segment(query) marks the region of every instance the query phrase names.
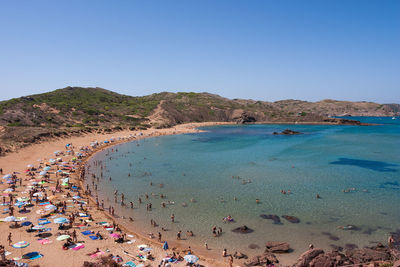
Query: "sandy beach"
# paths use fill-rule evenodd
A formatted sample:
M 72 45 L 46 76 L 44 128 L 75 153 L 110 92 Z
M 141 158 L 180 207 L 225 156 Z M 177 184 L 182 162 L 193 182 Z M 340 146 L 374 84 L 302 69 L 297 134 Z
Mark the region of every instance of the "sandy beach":
M 52 213 L 47 217 L 50 223 L 46 224 L 46 228 L 52 228 L 45 231 L 50 234 L 44 245 L 38 241 L 41 237 L 37 236 L 38 232 L 27 233 L 26 226 L 15 229 L 9 227 L 13 222 L 0 222 L 0 237 L 6 251 L 10 252 L 6 259 L 12 259 L 32 265 L 49 266 L 82 266 L 85 261 L 96 262 L 96 258 L 88 256 L 88 253 L 96 251 L 97 248 L 106 255 L 110 254 L 122 256 L 122 263 L 133 261 L 136 265 L 140 264 L 140 259 L 135 257 L 140 252 L 138 246 L 142 244 L 151 248 L 151 254 L 156 259 L 143 261 L 144 266 L 157 266 L 167 253 L 172 253 L 171 248 L 175 248 L 175 252 L 181 251 L 181 256 L 186 254 L 182 252 L 184 248 L 179 246 L 179 242 L 168 241 L 170 249 L 165 252 L 162 248 L 163 243 L 158 242 L 156 238 L 152 240 L 139 235 L 140 230 L 128 229 L 122 219 L 111 218 L 107 213 L 99 210 L 93 200 L 84 206 L 84 211 L 80 211 L 93 217 L 86 227 L 81 225 L 86 218 L 76 218 L 72 228 L 67 230 L 58 230 L 58 225 L 53 222 L 54 218 L 59 217 L 67 218 L 70 214 L 79 212 L 79 205 L 72 200 L 71 196 L 81 195 L 84 202 L 88 198 L 83 193 L 82 189 L 78 192 L 71 192 L 63 188 L 62 192 L 51 193 L 50 190 L 60 177 L 55 177 L 56 165 L 50 165 L 48 184 L 44 184 L 43 191 L 53 203 L 67 201 L 67 205 L 64 214 L 60 215 Z M 67 162 L 76 169 L 87 160 L 90 155 L 110 145 L 114 145 L 134 139 L 166 135 L 198 132 L 197 127 L 220 124 L 221 123 L 190 123 L 166 129 L 150 129 L 142 131 L 124 131 L 106 134 L 88 134 L 57 139 L 31 145 L 0 158 L 0 166 L 3 170 L 2 177 L 7 174 L 16 173 L 16 189 L 12 192 L 14 201 L 21 197 L 29 197 L 28 188 L 32 188 L 32 181 L 40 181 L 38 173 L 35 173 L 34 177 L 28 177 L 26 171 L 29 163 L 37 167 L 41 161 L 41 166 L 51 158 L 61 157 L 63 162 Z M 201 258 L 197 263 L 206 266 L 229 266 L 228 258 L 222 258 L 222 251 L 212 248 L 208 251 L 204 248 L 192 247 L 193 253 Z M 66 153 L 66 144 L 72 144 L 76 151 L 81 147 L 87 146 L 97 140 L 101 145 L 85 156 L 79 164 L 72 165 L 71 159 L 76 156 Z M 116 243 L 104 227 L 98 222 L 107 222 L 112 224 L 114 219 L 130 242 Z M 17 207 L 15 207 L 13 216 L 32 222 L 35 226 L 42 215 L 37 213 L 44 207 L 36 204 L 28 208 L 28 213 L 20 213 Z M 71 234 L 75 229 L 77 237 L 77 243 L 85 246 L 80 249 L 62 249 L 64 241 L 56 240 L 57 236 L 67 231 Z M 80 233 L 86 230 L 98 232 L 106 239 L 102 240 L 93 240 Z M 38 252 L 43 256 L 33 260 L 21 259 L 22 255 L 30 252 Z M 30 243 L 26 248 L 15 248 L 9 245 L 8 238 L 11 232 L 11 245 L 21 241 L 26 241 Z M 70 184 L 78 185 L 78 170 L 69 174 Z M 1 190 L 5 190 L 10 186 L 2 178 Z M 9 212 L 3 210 L 2 219 L 10 216 Z M 5 202 L 9 201 L 8 192 L 3 194 Z M 113 139 L 117 141 L 106 144 L 101 142 Z M 187 261 L 181 261 L 176 266 L 184 266 Z M 55 156 L 54 151 L 62 151 L 61 155 Z M 235 259 L 234 265 L 240 264 Z M 19 179 L 23 179 L 21 186 Z M 9 206 L 3 205 L 3 209 Z M 43 170 L 38 168 L 37 172 Z

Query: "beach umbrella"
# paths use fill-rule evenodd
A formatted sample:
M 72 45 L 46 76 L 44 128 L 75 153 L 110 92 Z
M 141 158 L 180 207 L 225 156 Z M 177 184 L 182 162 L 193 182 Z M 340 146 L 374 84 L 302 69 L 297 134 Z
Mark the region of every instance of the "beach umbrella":
M 19 242 L 18 242 L 12 245 L 12 247 L 17 248 L 24 248 L 28 246 L 30 245 L 28 244 L 31 244 L 26 241 L 21 241 Z
M 11 174 L 7 174 L 3 176 L 3 179 L 8 179 L 12 178 L 12 175 Z
M 28 168 L 33 168 L 35 166 L 32 164 L 27 165 Z
M 56 238 L 56 239 L 60 241 L 70 238 L 70 235 L 62 235 Z
M 42 176 L 43 176 L 47 174 L 47 171 L 42 171 L 38 174 Z
M 109 235 L 114 238 L 119 238 L 122 236 L 116 233 L 113 233 Z
M 23 226 L 30 226 L 32 223 L 33 222 L 27 221 L 24 222 L 20 224 Z
M 32 195 L 35 196 L 42 197 L 43 195 L 43 193 L 41 192 L 37 192 Z
M 36 211 L 36 214 L 43 215 L 48 214 L 48 211 L 47 211 L 40 209 Z
M 9 216 L 5 218 L 4 221 L 7 222 L 13 222 L 17 220 L 17 218 L 13 216 Z
M 113 255 L 112 260 L 118 263 L 123 262 L 123 259 L 119 256 L 114 256 Z
M 45 228 L 45 226 L 43 225 L 38 225 L 31 228 L 34 230 L 40 230 Z
M 69 221 L 69 220 L 63 217 L 60 217 L 53 220 L 53 222 L 57 224 L 59 224 L 68 223 Z
M 15 190 L 11 188 L 10 188 L 5 189 L 3 192 L 11 192 Z
M 48 204 L 50 205 L 46 205 L 44 208 L 44 210 L 49 211 L 57 209 L 58 208 L 54 205 Z
M 194 263 L 198 261 L 200 259 L 196 256 L 191 254 L 187 255 L 185 255 L 184 258 L 188 263 Z
M 163 247 L 164 250 L 167 250 L 169 248 L 168 245 L 167 241 L 165 241 Z
M 47 167 L 43 168 L 44 171 L 48 171 L 52 168 L 49 166 L 45 166 Z

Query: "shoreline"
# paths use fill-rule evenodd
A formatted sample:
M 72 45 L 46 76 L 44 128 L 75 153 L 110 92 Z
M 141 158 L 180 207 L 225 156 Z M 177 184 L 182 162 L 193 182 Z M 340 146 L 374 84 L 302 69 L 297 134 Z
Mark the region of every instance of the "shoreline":
M 85 163 L 97 153 L 105 149 L 128 142 L 144 138 L 180 134 L 200 132 L 197 128 L 204 126 L 221 125 L 229 123 L 219 123 L 210 122 L 206 123 L 194 123 L 186 124 L 164 129 L 152 129 L 132 131 L 123 131 L 115 133 L 101 134 L 93 134 L 93 133 L 77 136 L 63 137 L 33 144 L 10 153 L 0 158 L 0 166 L 3 170 L 3 175 L 8 173 L 17 172 L 19 177 L 25 181 L 29 180 L 23 177 L 27 164 L 38 164 L 38 159 L 45 161 L 54 156 L 52 152 L 58 150 L 64 150 L 65 144 L 72 143 L 76 148 L 89 145 L 94 140 L 102 141 L 112 138 L 121 138 L 122 140 L 105 144 L 87 154 L 76 168 L 76 172 L 70 175 L 71 182 L 77 184 L 81 183 L 81 187 L 79 191 L 83 194 L 84 190 L 83 184 L 79 177 L 80 172 Z M 21 260 L 30 264 L 38 264 L 41 266 L 55 266 L 61 260 L 66 263 L 69 263 L 64 266 L 83 266 L 84 261 L 94 261 L 85 254 L 101 245 L 95 242 L 102 242 L 103 246 L 103 250 L 109 250 L 113 253 L 120 251 L 120 255 L 125 259 L 132 254 L 138 254 L 134 252 L 125 255 L 122 253 L 133 249 L 141 242 L 147 244 L 151 244 L 153 249 L 152 253 L 156 259 L 152 264 L 158 263 L 167 254 L 161 249 L 162 244 L 143 236 L 140 232 L 122 223 L 120 228 L 129 233 L 133 233 L 137 242 L 122 249 L 122 246 L 110 239 L 101 241 L 85 241 L 85 248 L 82 252 L 64 251 L 58 246 L 62 242 L 54 240 L 55 245 L 49 245 L 43 246 L 34 242 L 34 237 L 27 234 L 22 228 L 18 229 L 9 229 L 9 223 L 0 223 L 0 239 L 6 242 L 9 231 L 13 233 L 13 242 L 25 239 L 30 242 L 30 246 L 26 249 L 16 249 L 6 245 L 6 250 L 12 252 L 11 256 L 6 257 L 9 259 L 21 256 L 29 251 L 40 251 L 45 256 L 32 262 L 25 260 Z M 87 207 L 95 222 L 106 219 L 110 221 L 116 220 L 119 225 L 123 219 L 111 217 L 106 211 L 98 210 L 92 197 L 89 203 L 87 203 Z M 203 256 L 203 253 L 197 253 L 200 259 L 199 263 L 208 266 L 227 266 L 227 263 L 214 259 L 218 257 L 212 253 Z M 31 222 L 39 218 L 34 211 L 37 211 L 36 205 L 30 214 L 28 218 Z M 183 249 L 179 246 L 177 246 L 173 240 L 169 247 L 176 246 L 178 251 Z M 63 160 L 67 161 L 74 156 L 63 156 Z M 7 188 L 7 184 L 4 183 L 0 188 L 3 190 Z M 176 266 L 184 266 L 184 262 L 180 262 Z M 15 193 L 20 193 L 18 186 Z M 83 237 L 78 232 L 79 238 Z M 24 181 L 23 186 L 28 184 Z M 134 134 L 137 138 L 132 138 Z M 136 136 L 142 133 L 142 136 Z M 99 227 L 92 225 L 95 228 Z
M 188 124 L 181 124 L 184 126 L 191 126 L 189 127 L 184 127 L 189 130 L 181 133 L 173 133 L 161 135 L 156 135 L 140 136 L 136 138 L 132 139 L 124 140 L 119 142 L 109 143 L 109 144 L 91 152 L 79 165 L 78 172 L 75 178 L 78 180 L 82 191 L 84 190 L 85 186 L 85 179 L 79 179 L 79 178 L 87 163 L 97 154 L 107 149 L 110 149 L 119 145 L 125 144 L 131 142 L 148 138 L 170 135 L 176 135 L 188 133 L 202 132 L 196 128 L 201 127 L 223 125 L 229 125 L 232 123 L 218 123 L 208 122 L 206 123 L 201 123 L 194 125 L 192 123 Z M 117 215 L 115 216 L 110 215 L 107 211 L 100 208 L 96 209 L 103 214 L 107 218 L 118 224 L 123 231 L 127 233 L 132 234 L 149 243 L 162 248 L 162 243 L 158 242 L 156 238 L 152 239 L 148 237 L 142 232 L 139 230 L 132 230 L 133 225 L 128 225 L 126 218 L 122 218 Z M 220 255 L 220 253 L 205 252 L 205 249 L 195 245 L 191 245 L 192 251 L 202 251 L 199 253 L 193 253 L 200 258 L 200 261 L 204 261 L 210 264 L 214 264 L 211 266 L 227 266 L 224 262 L 216 259 L 216 256 Z M 171 250 L 180 252 L 185 250 L 184 246 L 177 241 L 173 240 L 169 240 L 168 243 Z M 96 205 L 96 201 L 92 195 L 85 195 L 90 201 L 94 205 Z M 171 129 L 170 127 L 165 129 Z
M 67 143 L 73 142 L 76 147 L 80 145 L 88 145 L 93 139 L 102 140 L 108 139 L 114 137 L 122 138 L 121 140 L 102 145 L 87 154 L 77 168 L 77 172 L 71 175 L 72 180 L 79 183 L 81 187 L 80 191 L 83 193 L 84 189 L 84 181 L 79 179 L 80 173 L 88 161 L 98 153 L 106 149 L 126 143 L 141 139 L 169 135 L 174 135 L 200 132 L 199 127 L 222 125 L 236 125 L 236 123 L 206 122 L 208 123 L 192 123 L 179 125 L 171 128 L 128 131 L 124 131 L 105 134 L 88 134 L 77 136 L 64 137 L 42 142 L 25 147 L 16 152 L 10 153 L 3 157 L 0 157 L 0 168 L 3 168 L 4 174 L 14 171 L 22 172 L 26 167 L 27 164 L 34 163 L 38 158 L 45 159 L 53 156 L 51 152 L 63 147 Z M 112 217 L 104 210 L 97 209 L 93 196 L 89 196 L 90 201 L 88 205 L 90 212 L 97 221 L 101 220 L 106 218 L 120 224 L 124 232 L 131 233 L 138 237 L 137 240 L 155 246 L 154 250 L 154 255 L 157 260 L 152 263 L 156 263 L 165 253 L 161 248 L 162 245 L 155 239 L 147 238 L 145 234 L 135 229 L 131 226 L 127 226 L 123 219 Z M 206 266 L 227 266 L 227 258 L 223 258 L 219 250 L 206 251 L 196 246 L 192 246 L 192 248 L 200 258 L 199 263 L 203 264 L 207 262 Z M 33 263 L 37 263 L 43 266 L 52 266 L 56 262 L 48 258 L 63 258 L 67 259 L 72 255 L 65 257 L 65 253 L 58 248 L 46 254 L 49 255 Z M 73 261 L 70 266 L 82 266 L 84 261 L 94 261 L 85 255 L 90 248 L 90 244 L 87 245 L 88 249 L 83 250 L 84 253 L 76 252 L 72 252 L 76 259 L 79 263 Z M 9 225 L 5 223 L 0 223 L 0 238 L 6 241 L 6 235 L 11 230 L 4 228 Z M 109 242 L 105 245 L 113 251 L 121 249 L 119 244 Z M 169 241 L 171 247 L 176 247 L 181 251 L 186 247 L 183 245 L 179 245 L 179 241 Z M 18 250 L 7 247 L 7 250 L 12 251 L 15 256 L 19 254 Z M 143 135 L 132 138 L 132 134 L 138 134 L 143 132 Z M 240 264 L 243 260 L 235 260 L 235 266 Z M 279 260 L 287 255 L 278 256 Z M 22 233 L 19 238 L 25 238 Z M 39 249 L 44 251 L 44 246 Z M 139 242 L 131 246 L 135 247 Z M 31 235 L 29 241 L 33 240 Z M 131 138 L 126 136 L 131 134 Z M 120 254 L 125 258 L 124 254 Z

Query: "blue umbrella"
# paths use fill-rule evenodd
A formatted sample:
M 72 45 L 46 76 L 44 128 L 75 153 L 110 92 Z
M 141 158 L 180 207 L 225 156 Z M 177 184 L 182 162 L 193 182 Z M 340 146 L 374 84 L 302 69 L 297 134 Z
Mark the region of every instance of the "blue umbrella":
M 163 246 L 163 249 L 166 250 L 168 249 L 168 244 L 166 240 Z
M 12 178 L 12 175 L 10 174 L 5 174 L 7 175 L 3 176 L 3 179 L 7 179 Z
M 47 174 L 47 171 L 42 171 L 38 174 L 42 176 L 43 176 Z
M 61 217 L 54 219 L 53 222 L 59 224 L 68 223 L 69 221 L 68 219 Z
M 51 167 L 47 166 L 42 170 L 47 171 L 51 169 Z
M 20 224 L 23 226 L 28 226 L 32 224 L 32 222 L 28 221 L 26 221 Z

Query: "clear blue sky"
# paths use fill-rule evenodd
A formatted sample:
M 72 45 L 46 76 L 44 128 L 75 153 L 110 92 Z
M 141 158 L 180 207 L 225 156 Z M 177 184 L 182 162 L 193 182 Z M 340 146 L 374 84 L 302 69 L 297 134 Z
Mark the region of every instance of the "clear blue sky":
M 384 103 L 395 102 L 400 103 L 400 0 L 340 0 L 330 1 L 294 0 L 210 1 L 206 0 L 114 1 L 87 0 L 71 1 L 21 1 L 5 0 L 0 2 L 0 100 L 52 90 L 68 86 L 98 86 L 128 95 L 143 95 L 163 91 L 180 91 L 209 92 L 232 98 L 248 98 L 270 101 L 292 98 L 313 101 L 329 98 L 343 100 L 363 100 Z

